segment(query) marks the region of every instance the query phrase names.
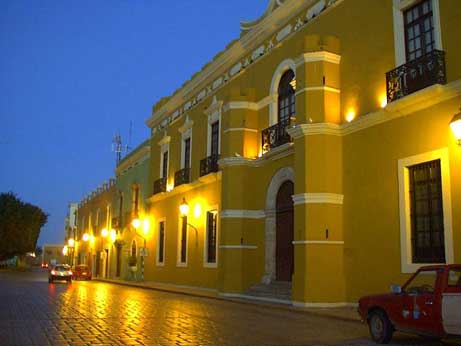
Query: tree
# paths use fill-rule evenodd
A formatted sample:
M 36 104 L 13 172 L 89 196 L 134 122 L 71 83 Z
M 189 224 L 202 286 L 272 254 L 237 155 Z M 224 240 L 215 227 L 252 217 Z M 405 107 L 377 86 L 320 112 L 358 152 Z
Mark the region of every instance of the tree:
M 42 227 L 46 224 L 48 216 L 38 207 L 22 201 L 14 194 L 10 192 L 8 193 L 0 193 L 0 260 L 6 259 L 16 255 L 23 255 L 28 252 L 33 252 L 36 248 L 36 244 Z

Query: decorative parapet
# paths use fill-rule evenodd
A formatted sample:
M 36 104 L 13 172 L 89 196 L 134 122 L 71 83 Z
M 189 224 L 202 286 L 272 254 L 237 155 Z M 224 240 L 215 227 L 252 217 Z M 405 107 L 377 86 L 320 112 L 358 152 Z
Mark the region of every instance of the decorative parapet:
M 301 4 L 293 0 L 274 0 L 268 5 L 270 10 L 263 15 L 263 19 L 255 22 L 251 25 L 246 22 L 246 26 L 250 25 L 251 29 L 248 34 L 242 37 L 238 41 L 227 47 L 225 52 L 218 54 L 214 61 L 206 65 L 201 72 L 195 75 L 192 80 L 186 83 L 169 98 L 165 101 L 161 98 L 161 107 L 157 104 L 154 108 L 156 116 L 152 115 L 146 122 L 151 129 L 152 135 L 167 128 L 170 124 L 189 112 L 209 96 L 213 95 L 231 80 L 239 75 L 251 65 L 268 54 L 285 40 L 318 17 L 321 13 L 344 0 L 322 0 L 318 1 L 310 0 Z M 283 27 L 276 32 L 272 29 L 276 23 L 272 23 L 272 17 L 278 15 L 283 12 L 283 16 L 287 16 L 304 7 L 299 16 L 294 17 Z M 247 47 L 253 45 L 255 36 L 266 35 L 270 33 L 268 38 L 248 52 Z M 226 66 L 216 78 L 209 78 L 219 70 L 222 66 Z M 246 52 L 245 55 L 232 64 L 232 59 Z M 211 79 L 204 87 L 199 88 L 200 84 L 206 79 Z M 187 100 L 180 106 L 184 99 Z

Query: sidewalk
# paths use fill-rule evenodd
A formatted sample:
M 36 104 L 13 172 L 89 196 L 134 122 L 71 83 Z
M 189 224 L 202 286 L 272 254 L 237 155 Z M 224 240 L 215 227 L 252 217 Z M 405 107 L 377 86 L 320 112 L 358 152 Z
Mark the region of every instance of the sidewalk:
M 314 308 L 295 307 L 289 304 L 284 304 L 258 300 L 248 296 L 240 298 L 232 297 L 227 297 L 220 295 L 218 291 L 214 289 L 192 287 L 186 286 L 159 283 L 147 281 L 132 281 L 117 279 L 109 279 L 95 278 L 92 280 L 120 285 L 167 292 L 214 299 L 232 302 L 242 304 L 252 304 L 283 310 L 300 313 L 305 313 L 346 321 L 360 322 L 360 318 L 355 307 Z

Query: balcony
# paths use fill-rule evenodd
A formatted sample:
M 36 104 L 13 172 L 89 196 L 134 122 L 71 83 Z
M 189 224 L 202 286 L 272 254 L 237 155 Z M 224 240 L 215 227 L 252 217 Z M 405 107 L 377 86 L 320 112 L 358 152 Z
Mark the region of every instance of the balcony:
M 269 151 L 274 148 L 290 142 L 292 137 L 288 134 L 286 130 L 291 123 L 291 119 L 287 119 L 280 122 L 262 131 L 262 153 L 270 152 Z
M 185 168 L 180 170 L 175 173 L 174 184 L 175 187 L 178 186 L 189 183 L 190 181 L 190 168 Z
M 402 65 L 391 71 L 386 73 L 387 99 L 388 103 L 397 100 L 410 94 L 435 84 L 446 84 L 445 53 L 444 51 L 434 50 L 419 58 Z
M 204 176 L 210 173 L 217 172 L 218 172 L 219 169 L 218 162 L 220 155 L 213 155 L 215 156 L 210 156 L 200 161 L 200 177 Z
M 165 178 L 161 178 L 155 181 L 154 180 L 153 193 L 154 195 L 162 192 L 166 192 L 167 190 L 167 179 Z

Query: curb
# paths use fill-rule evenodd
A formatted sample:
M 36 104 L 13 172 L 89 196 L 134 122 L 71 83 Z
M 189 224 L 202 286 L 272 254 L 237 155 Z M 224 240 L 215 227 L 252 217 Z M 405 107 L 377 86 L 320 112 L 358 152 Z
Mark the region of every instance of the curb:
M 326 308 L 322 308 L 323 311 L 319 311 L 315 309 L 299 308 L 284 304 L 280 304 L 255 300 L 249 299 L 230 298 L 217 295 L 211 295 L 201 294 L 197 292 L 185 291 L 159 287 L 155 287 L 134 283 L 136 282 L 122 281 L 108 280 L 97 278 L 93 278 L 94 281 L 122 286 L 140 288 L 140 289 L 151 290 L 170 293 L 179 294 L 187 296 L 224 301 L 244 305 L 253 305 L 275 310 L 294 312 L 300 314 L 314 315 L 320 317 L 332 319 L 347 322 L 362 323 L 357 314 L 357 318 L 334 315 L 332 311 L 326 313 L 324 312 Z

